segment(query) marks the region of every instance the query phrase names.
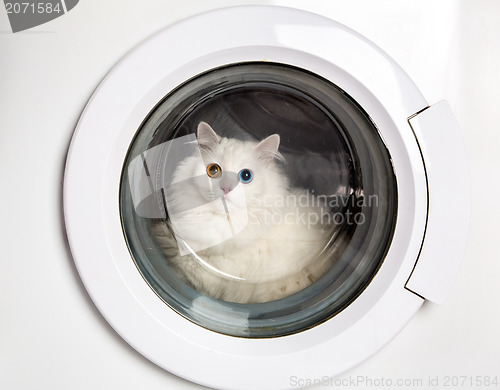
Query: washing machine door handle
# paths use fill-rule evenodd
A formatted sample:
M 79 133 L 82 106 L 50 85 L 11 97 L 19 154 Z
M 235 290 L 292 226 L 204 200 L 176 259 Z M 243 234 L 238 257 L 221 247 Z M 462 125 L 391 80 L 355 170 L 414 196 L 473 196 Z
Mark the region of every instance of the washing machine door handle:
M 424 163 L 428 188 L 428 213 L 424 238 L 417 262 L 406 284 L 406 288 L 435 303 L 443 304 L 458 273 L 467 239 L 470 215 L 471 197 L 470 178 L 465 149 L 459 126 L 448 102 L 442 101 L 409 118 L 409 123 L 417 139 Z

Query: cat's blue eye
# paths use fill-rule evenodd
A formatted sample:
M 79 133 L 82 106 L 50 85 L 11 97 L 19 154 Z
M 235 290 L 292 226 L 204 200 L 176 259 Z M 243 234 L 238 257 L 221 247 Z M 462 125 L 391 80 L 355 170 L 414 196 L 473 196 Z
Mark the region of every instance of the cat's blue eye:
M 239 173 L 239 177 L 241 182 L 245 184 L 246 184 L 252 181 L 253 177 L 253 176 L 252 172 L 248 169 L 242 169 Z

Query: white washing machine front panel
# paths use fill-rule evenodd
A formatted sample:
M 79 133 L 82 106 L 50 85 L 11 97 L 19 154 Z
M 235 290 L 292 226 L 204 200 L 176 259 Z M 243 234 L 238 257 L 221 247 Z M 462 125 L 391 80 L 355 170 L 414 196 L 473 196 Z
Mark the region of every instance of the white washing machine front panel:
M 328 19 L 293 9 L 270 7 L 238 7 L 207 13 L 179 23 L 157 34 L 134 49 L 108 75 L 93 95 L 79 121 L 68 155 L 64 187 L 64 208 L 68 237 L 77 268 L 88 291 L 100 311 L 123 338 L 145 356 L 167 370 L 192 381 L 216 388 L 286 388 L 290 386 L 290 377 L 313 378 L 338 375 L 371 355 L 395 336 L 422 304 L 424 298 L 442 302 L 456 271 L 461 248 L 457 244 L 449 261 L 440 262 L 440 255 L 449 248 L 438 237 L 445 230 L 451 237 L 465 237 L 468 214 L 467 209 L 457 218 L 454 211 L 457 204 L 468 205 L 467 183 L 462 183 L 453 205 L 447 204 L 450 191 L 455 193 L 457 175 L 466 168 L 455 124 L 445 103 L 430 107 L 413 83 L 397 64 L 362 36 Z M 379 270 L 361 294 L 338 314 L 309 329 L 286 336 L 262 339 L 234 337 L 208 330 L 191 322 L 166 305 L 147 284 L 134 263 L 123 234 L 119 205 L 120 180 L 129 147 L 143 121 L 166 96 L 185 82 L 209 70 L 229 65 L 249 62 L 283 64 L 307 70 L 337 85 L 362 107 L 374 123 L 392 158 L 398 193 L 397 218 L 390 247 Z M 454 145 L 451 153 L 440 150 L 438 132 Z M 443 158 L 456 163 L 455 167 L 443 166 Z M 190 31 L 205 31 L 194 37 Z

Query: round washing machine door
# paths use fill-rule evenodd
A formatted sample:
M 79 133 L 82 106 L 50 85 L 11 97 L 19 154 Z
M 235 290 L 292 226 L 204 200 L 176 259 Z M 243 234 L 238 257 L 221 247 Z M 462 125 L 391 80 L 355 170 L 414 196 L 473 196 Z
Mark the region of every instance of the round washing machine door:
M 337 375 L 362 361 L 390 340 L 419 308 L 425 298 L 440 301 L 449 288 L 461 250 L 437 239 L 444 230 L 458 239 L 464 237 L 467 212 L 456 216 L 455 207 L 467 208 L 466 192 L 456 186 L 465 167 L 457 128 L 446 104 L 429 107 L 410 79 L 390 58 L 358 34 L 328 19 L 301 11 L 275 7 L 238 7 L 203 14 L 170 27 L 138 46 L 107 75 L 82 113 L 69 151 L 64 184 L 64 211 L 69 242 L 79 273 L 98 309 L 125 340 L 153 362 L 186 379 L 216 388 L 288 388 L 297 384 L 290 378 L 311 379 Z M 454 147 L 441 151 L 443 136 Z M 455 171 L 442 163 L 443 157 L 454 162 Z M 455 251 L 445 261 L 439 261 L 443 251 Z

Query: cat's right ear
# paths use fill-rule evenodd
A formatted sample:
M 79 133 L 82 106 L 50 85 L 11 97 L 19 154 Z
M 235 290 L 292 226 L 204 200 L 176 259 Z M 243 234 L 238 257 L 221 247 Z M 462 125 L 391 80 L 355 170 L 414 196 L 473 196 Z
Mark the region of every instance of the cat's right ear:
M 210 148 L 210 147 L 219 143 L 221 138 L 215 132 L 209 124 L 205 122 L 199 122 L 197 129 L 197 136 L 198 144 L 202 147 L 206 147 Z
M 259 159 L 265 162 L 265 164 L 269 164 L 276 159 L 281 161 L 285 161 L 282 155 L 278 150 L 280 142 L 280 136 L 277 134 L 273 134 L 260 142 L 256 145 L 255 150 Z

